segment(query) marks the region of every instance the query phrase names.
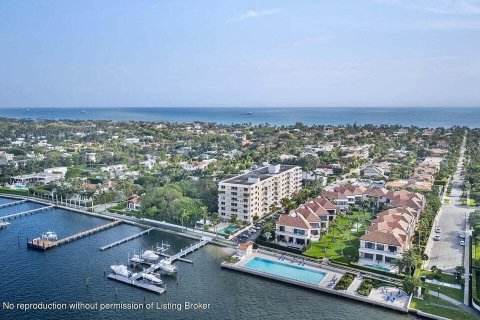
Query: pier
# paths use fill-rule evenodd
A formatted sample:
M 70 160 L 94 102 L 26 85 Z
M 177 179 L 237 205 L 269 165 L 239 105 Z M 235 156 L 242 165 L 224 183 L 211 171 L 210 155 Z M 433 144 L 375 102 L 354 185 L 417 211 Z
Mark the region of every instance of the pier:
M 141 232 L 125 238 L 112 243 L 108 244 L 99 248 L 102 251 L 109 249 L 113 247 L 121 244 L 130 240 L 134 239 L 143 235 L 143 234 L 150 233 L 150 231 L 154 230 L 156 228 L 150 228 Z
M 133 286 L 138 287 L 145 290 L 151 291 L 156 293 L 161 294 L 165 292 L 165 288 L 160 287 L 155 285 L 143 282 L 141 282 L 131 277 L 129 278 L 121 275 L 113 274 L 109 274 L 107 277 L 110 279 L 114 280 Z M 137 278 L 137 279 L 141 277 L 142 276 L 138 277 Z
M 19 200 L 21 201 L 16 201 L 5 203 L 0 205 L 0 209 L 7 207 L 8 207 L 20 204 L 27 202 L 27 200 Z
M 116 220 L 114 221 L 86 231 L 80 232 L 71 236 L 55 241 L 53 241 L 37 238 L 27 242 L 27 247 L 38 250 L 42 250 L 44 251 L 68 243 L 99 232 L 111 228 L 123 222 L 120 220 Z
M 0 216 L 0 220 L 5 221 L 22 217 L 23 216 L 32 215 L 38 213 L 45 212 L 49 210 L 54 208 L 54 206 L 52 205 L 50 206 L 44 207 L 21 212 L 5 216 L 1 217 Z
M 183 249 L 175 255 L 171 256 L 168 258 L 170 262 L 174 262 L 175 260 L 179 260 L 183 257 L 189 254 L 194 251 L 199 249 L 207 244 L 211 241 L 212 241 L 212 238 L 207 237 L 203 236 L 201 241 L 198 242 L 190 246 Z

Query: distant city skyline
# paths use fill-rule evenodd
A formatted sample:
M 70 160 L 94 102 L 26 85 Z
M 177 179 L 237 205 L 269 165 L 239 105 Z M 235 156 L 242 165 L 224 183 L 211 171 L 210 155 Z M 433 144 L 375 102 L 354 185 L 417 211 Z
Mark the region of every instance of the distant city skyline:
M 265 1 L 101 1 L 0 2 L 0 107 L 244 107 L 346 107 L 357 106 L 480 107 L 480 40 L 480 0 L 389 0 Z

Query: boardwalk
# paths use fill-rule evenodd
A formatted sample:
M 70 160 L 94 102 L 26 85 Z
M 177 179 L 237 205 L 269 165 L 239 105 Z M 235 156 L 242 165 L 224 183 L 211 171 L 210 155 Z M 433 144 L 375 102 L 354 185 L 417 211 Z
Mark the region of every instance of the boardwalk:
M 99 250 L 103 251 L 111 248 L 115 246 L 119 245 L 123 243 L 141 236 L 144 234 L 148 233 L 156 228 L 151 228 L 141 232 L 125 238 L 112 243 L 108 244 L 99 248 L 101 249 Z
M 54 208 L 54 206 L 52 205 L 50 206 L 44 207 L 21 212 L 5 216 L 1 217 L 0 216 L 0 220 L 5 221 L 22 217 L 23 216 L 32 215 L 38 213 L 45 212 L 49 210 Z
M 151 291 L 156 293 L 161 294 L 165 292 L 165 289 L 161 287 L 151 284 L 143 282 L 130 278 L 120 275 L 113 274 L 109 274 L 108 277 L 110 279 L 124 283 L 130 285 L 141 288 L 145 290 Z
M 92 229 L 87 230 L 59 240 L 55 241 L 44 240 L 39 238 L 28 241 L 27 244 L 29 248 L 40 250 L 48 250 L 57 246 L 71 242 L 112 227 L 113 227 L 123 222 L 120 220 L 115 220 L 115 221 L 108 223 Z
M 25 200 L 21 200 L 19 201 L 15 201 L 2 204 L 0 204 L 0 209 L 7 207 L 8 207 L 24 203 L 27 201 Z
M 212 238 L 204 237 L 202 237 L 202 240 L 188 247 L 181 250 L 181 251 L 174 255 L 169 257 L 170 262 L 174 262 L 176 260 L 185 256 L 194 251 L 199 249 L 208 243 L 212 240 Z

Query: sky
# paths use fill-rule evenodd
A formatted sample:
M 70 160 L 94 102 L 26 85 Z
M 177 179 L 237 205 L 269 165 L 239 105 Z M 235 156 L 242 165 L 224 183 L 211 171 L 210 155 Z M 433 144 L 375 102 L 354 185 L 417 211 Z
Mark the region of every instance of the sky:
M 202 107 L 244 107 L 433 106 L 480 106 L 480 0 L 371 0 L 233 1 L 223 0 L 91 1 L 87 0 L 0 1 L 0 107 Z

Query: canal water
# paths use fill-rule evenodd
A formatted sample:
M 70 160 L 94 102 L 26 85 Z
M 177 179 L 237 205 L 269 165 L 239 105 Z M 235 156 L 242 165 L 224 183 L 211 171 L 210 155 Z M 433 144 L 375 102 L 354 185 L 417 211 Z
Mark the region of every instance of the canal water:
M 123 224 L 115 227 L 45 252 L 27 250 L 26 241 L 48 230 L 55 231 L 60 238 L 100 225 L 109 221 L 64 210 L 56 209 L 50 211 L 12 220 L 7 228 L 0 230 L 0 319 L 294 319 L 353 319 L 357 320 L 386 319 L 416 319 L 412 316 L 396 313 L 388 310 L 248 275 L 221 269 L 220 264 L 231 251 L 225 248 L 209 245 L 187 256 L 195 263 L 176 262 L 179 272 L 178 280 L 163 276 L 167 290 L 165 294 L 158 295 L 106 279 L 111 264 L 125 264 L 129 253 L 148 248 L 163 240 L 171 245 L 174 253 L 194 242 L 180 236 L 155 231 L 106 251 L 100 251 L 99 247 L 143 230 L 137 227 Z M 24 311 L 17 309 L 21 303 L 74 303 L 103 304 L 123 303 L 127 306 L 133 303 L 154 302 L 155 310 L 71 310 L 44 310 Z M 0 209 L 0 217 L 9 213 L 36 208 L 37 204 L 28 203 Z M 185 302 L 210 304 L 207 310 L 184 310 Z M 159 309 L 162 305 L 172 308 L 174 304 L 182 304 L 182 311 Z M 1 308 L 4 302 L 15 305 L 14 309 Z M 0 197 L 0 203 L 8 201 Z

